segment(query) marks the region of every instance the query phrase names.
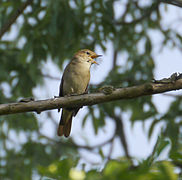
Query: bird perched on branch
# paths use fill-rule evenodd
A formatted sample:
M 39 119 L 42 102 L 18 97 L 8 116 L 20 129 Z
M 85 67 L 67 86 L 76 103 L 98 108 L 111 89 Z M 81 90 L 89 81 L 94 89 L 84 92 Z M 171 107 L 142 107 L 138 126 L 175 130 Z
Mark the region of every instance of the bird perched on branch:
M 78 51 L 74 56 L 71 61 L 66 67 L 63 74 L 60 86 L 60 90 L 59 95 L 60 97 L 65 96 L 77 95 L 87 93 L 88 91 L 88 86 L 90 79 L 90 68 L 92 64 L 98 64 L 94 59 L 100 56 L 101 56 L 92 51 L 87 49 L 83 49 L 83 50 Z M 71 108 L 63 108 L 62 111 L 61 118 L 59 124 L 58 130 L 57 132 L 58 136 L 62 136 L 63 135 L 67 138 L 70 134 L 72 121 L 72 117 L 75 116 L 81 107 L 79 107 L 75 109 Z

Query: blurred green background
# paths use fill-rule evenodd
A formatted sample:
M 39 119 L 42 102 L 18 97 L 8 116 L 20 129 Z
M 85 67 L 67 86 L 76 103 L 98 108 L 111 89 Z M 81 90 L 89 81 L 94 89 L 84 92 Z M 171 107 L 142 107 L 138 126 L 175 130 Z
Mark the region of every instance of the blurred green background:
M 126 87 L 149 82 L 154 78 L 157 64 L 156 59 L 167 47 L 169 51 L 173 49 L 181 51 L 182 47 L 182 39 L 179 22 L 181 21 L 182 14 L 176 13 L 180 8 L 175 7 L 169 11 L 171 5 L 164 4 L 157 0 L 123 0 L 33 0 L 12 26 L 10 30 L 1 38 L 0 45 L 0 103 L 3 104 L 17 101 L 21 98 L 32 97 L 36 99 L 50 98 L 57 95 L 62 72 L 65 66 L 76 51 L 87 48 L 103 54 L 103 58 L 99 60 L 100 65 L 91 71 L 93 78 L 89 89 L 91 93 L 104 85 L 111 85 L 115 87 Z M 79 180 L 84 179 L 94 180 L 101 179 L 125 179 L 151 180 L 164 179 L 181 179 L 182 157 L 181 113 L 182 107 L 182 99 L 180 95 L 171 94 L 172 98 L 166 112 L 161 113 L 152 96 L 142 97 L 131 100 L 125 100 L 96 105 L 80 110 L 77 121 L 72 129 L 87 127 L 84 134 L 80 131 L 78 136 L 74 136 L 74 131 L 69 139 L 57 137 L 56 133 L 59 117 L 56 110 L 43 112 L 39 115 L 32 113 L 28 113 L 0 116 L 0 179 L 64 179 L 75 179 Z M 148 155 L 142 158 L 130 154 L 130 147 L 125 126 L 126 118 L 134 128 L 138 122 L 142 122 L 143 126 L 148 122 L 146 137 L 149 142 L 155 133 L 156 139 Z M 0 30 L 8 22 L 25 2 L 24 0 L 9 1 L 0 0 Z M 168 25 L 164 23 L 169 17 L 175 15 L 176 20 Z M 171 65 L 163 61 L 166 71 L 174 63 L 171 58 Z M 114 156 L 114 152 L 121 151 L 121 156 Z M 167 153 L 165 157 L 160 158 L 163 151 Z M 112 124 L 110 129 L 107 125 L 107 120 Z M 99 130 L 103 130 L 100 137 Z M 94 159 L 100 159 L 96 163 Z

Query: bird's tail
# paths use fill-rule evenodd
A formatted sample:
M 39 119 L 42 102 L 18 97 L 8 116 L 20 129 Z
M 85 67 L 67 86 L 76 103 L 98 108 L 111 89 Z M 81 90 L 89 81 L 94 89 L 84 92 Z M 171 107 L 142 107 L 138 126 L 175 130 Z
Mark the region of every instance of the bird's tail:
M 63 136 L 68 137 L 70 134 L 72 122 L 73 111 L 68 111 L 70 110 L 63 109 L 62 112 L 61 118 L 59 124 L 58 130 L 57 131 L 57 135 L 60 136 L 65 135 Z

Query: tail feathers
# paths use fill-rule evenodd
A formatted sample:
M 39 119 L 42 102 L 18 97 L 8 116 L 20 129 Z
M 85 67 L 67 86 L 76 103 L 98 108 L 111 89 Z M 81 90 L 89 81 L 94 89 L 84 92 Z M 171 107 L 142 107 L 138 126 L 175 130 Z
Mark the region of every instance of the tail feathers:
M 64 133 L 64 129 L 63 131 L 64 126 L 59 124 L 58 128 L 57 133 L 58 136 L 62 136 Z
M 68 123 L 65 124 L 63 128 L 64 136 L 67 137 L 70 135 L 72 122 L 72 117 L 71 117 Z
M 73 113 L 74 112 L 70 111 L 64 109 L 62 112 L 62 113 L 58 129 L 57 134 L 59 136 L 65 135 L 63 136 L 68 137 L 70 134 L 71 130 L 72 120 Z

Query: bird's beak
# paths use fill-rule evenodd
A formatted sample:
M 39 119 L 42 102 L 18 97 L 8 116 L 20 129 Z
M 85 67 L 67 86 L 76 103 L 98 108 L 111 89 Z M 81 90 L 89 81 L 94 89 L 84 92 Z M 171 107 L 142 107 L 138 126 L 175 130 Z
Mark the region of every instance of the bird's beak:
M 92 55 L 91 58 L 92 58 L 92 63 L 95 64 L 100 65 L 94 60 L 93 59 L 94 59 L 103 55 L 99 55 L 95 54 L 97 55 Z
M 92 64 L 96 64 L 99 65 L 96 61 L 92 59 Z
M 94 59 L 103 55 L 99 55 L 95 54 L 96 55 L 92 55 L 91 58 Z

